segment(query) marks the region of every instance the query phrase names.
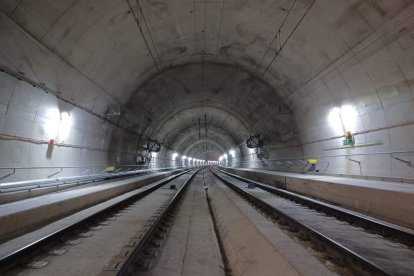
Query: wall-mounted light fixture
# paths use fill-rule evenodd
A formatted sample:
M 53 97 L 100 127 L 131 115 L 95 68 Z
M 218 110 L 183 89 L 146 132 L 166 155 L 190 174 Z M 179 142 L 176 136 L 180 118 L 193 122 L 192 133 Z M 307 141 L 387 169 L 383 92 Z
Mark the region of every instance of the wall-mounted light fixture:
M 343 146 L 353 146 L 355 143 L 355 139 L 353 135 L 356 129 L 357 112 L 353 106 L 349 105 L 345 105 L 340 107 L 334 107 L 330 112 L 328 116 L 328 120 L 331 126 L 334 130 L 336 135 L 344 135 Z
M 46 111 L 45 117 L 47 118 L 44 126 L 44 130 L 46 134 L 48 139 L 56 141 L 59 137 L 59 140 L 65 140 L 69 136 L 72 125 L 72 119 L 69 113 L 65 112 L 60 113 L 59 108 L 51 108 Z
M 356 126 L 357 112 L 353 106 L 349 105 L 345 105 L 341 107 L 335 107 L 331 109 L 328 116 L 328 120 L 331 126 L 334 130 L 337 135 L 345 134 L 345 133 L 349 131 L 349 132 L 354 133 L 356 129 Z

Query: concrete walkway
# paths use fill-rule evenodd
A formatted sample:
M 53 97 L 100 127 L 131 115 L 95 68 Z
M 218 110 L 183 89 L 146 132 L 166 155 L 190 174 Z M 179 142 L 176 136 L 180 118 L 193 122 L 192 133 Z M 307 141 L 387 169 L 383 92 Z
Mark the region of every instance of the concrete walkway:
M 175 218 L 157 262 L 153 264 L 153 269 L 142 275 L 163 276 L 167 275 L 172 276 L 204 276 L 219 276 L 224 275 L 224 268 L 220 251 L 216 237 L 212 220 L 209 211 L 204 188 L 203 172 L 199 172 L 191 184 Z

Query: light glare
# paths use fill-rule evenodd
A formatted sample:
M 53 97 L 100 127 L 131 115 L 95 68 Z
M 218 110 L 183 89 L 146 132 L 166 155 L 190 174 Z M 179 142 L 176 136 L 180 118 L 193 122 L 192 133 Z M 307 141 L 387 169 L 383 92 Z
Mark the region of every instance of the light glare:
M 63 140 L 67 138 L 70 132 L 72 125 L 72 118 L 68 112 L 64 112 L 60 113 L 58 108 L 50 108 L 46 113 L 47 120 L 44 126 L 44 130 L 49 139 L 55 139 L 59 138 L 59 139 Z
M 330 112 L 328 116 L 328 120 L 331 126 L 337 135 L 342 135 L 347 131 L 355 132 L 356 128 L 356 125 L 357 113 L 354 107 L 350 105 L 345 105 L 340 108 L 338 107 L 334 107 Z

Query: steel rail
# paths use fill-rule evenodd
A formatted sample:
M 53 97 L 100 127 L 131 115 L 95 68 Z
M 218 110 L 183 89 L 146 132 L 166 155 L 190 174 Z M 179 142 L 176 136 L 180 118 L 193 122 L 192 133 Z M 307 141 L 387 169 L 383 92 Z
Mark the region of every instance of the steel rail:
M 199 169 L 190 176 L 180 188 L 178 192 L 174 196 L 167 207 L 157 218 L 150 228 L 144 235 L 138 245 L 136 246 L 127 259 L 120 267 L 116 274 L 117 276 L 121 276 L 130 275 L 130 271 L 129 271 L 132 266 L 138 259 L 143 253 L 147 245 L 153 237 L 159 227 L 172 210 L 174 209 L 181 199 L 189 184 L 195 176 L 195 175 L 203 168 Z
M 357 225 L 362 228 L 369 230 L 373 230 L 379 234 L 385 237 L 394 239 L 408 246 L 414 245 L 414 231 L 394 224 L 378 220 L 367 215 L 365 215 L 352 211 L 327 203 L 323 202 L 285 190 L 255 181 L 218 169 L 220 172 L 247 183 L 251 183 L 264 190 L 276 195 L 301 204 L 323 213 L 333 216 L 341 220 Z
M 214 171 L 210 169 L 213 174 L 224 183 L 238 194 L 249 200 L 251 202 L 265 210 L 269 210 L 271 214 L 284 219 L 287 223 L 307 235 L 312 241 L 323 244 L 327 249 L 331 249 L 335 253 L 343 257 L 346 257 L 347 263 L 351 265 L 355 265 L 358 269 L 362 268 L 364 273 L 371 273 L 374 275 L 391 275 L 385 271 L 374 263 L 357 253 L 351 250 L 345 246 L 314 229 L 301 223 L 295 219 L 289 216 L 262 200 L 256 197 L 249 192 L 237 186 Z
M 163 181 L 158 184 L 151 187 L 141 192 L 114 204 L 104 208 L 93 214 L 74 223 L 68 225 L 59 230 L 54 232 L 24 246 L 5 256 L 0 256 L 0 272 L 7 270 L 14 266 L 26 257 L 29 256 L 34 255 L 35 252 L 39 252 L 48 245 L 59 239 L 59 238 L 68 234 L 72 232 L 83 225 L 91 222 L 107 212 L 110 212 L 119 208 L 126 204 L 139 200 L 161 187 L 175 179 L 187 173 L 192 170 L 188 170 L 169 177 Z
M 3 183 L 0 183 L 0 194 L 11 192 L 30 190 L 55 186 L 57 187 L 65 185 L 74 184 L 78 185 L 85 184 L 102 181 L 120 179 L 137 176 L 153 172 L 157 172 L 171 170 L 174 168 L 161 168 L 159 169 L 149 169 L 128 171 L 114 172 L 106 172 L 94 174 L 73 176 L 46 179 L 23 181 Z

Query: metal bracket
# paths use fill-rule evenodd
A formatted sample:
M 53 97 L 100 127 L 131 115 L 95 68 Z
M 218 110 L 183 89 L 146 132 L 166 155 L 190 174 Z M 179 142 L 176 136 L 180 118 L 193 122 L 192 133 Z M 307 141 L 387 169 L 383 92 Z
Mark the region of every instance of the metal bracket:
M 412 164 L 412 163 L 413 162 L 409 161 L 396 157 L 392 154 L 391 153 L 391 157 L 396 160 L 406 164 L 407 166 L 412 167 L 413 167 Z
M 1 177 L 0 176 L 0 180 L 3 179 L 4 179 L 10 176 L 11 175 L 15 174 L 16 170 L 15 167 L 13 170 L 14 171 Z
M 347 160 L 354 162 L 358 164 L 360 169 L 360 175 L 362 175 L 362 170 L 361 161 L 360 161 L 353 159 L 350 158 L 349 155 L 347 155 L 345 156 Z
M 309 163 L 304 161 L 300 159 L 298 160 L 301 164 L 302 163 L 303 166 L 302 167 L 300 170 L 302 172 L 303 172 L 305 168 L 309 165 Z
M 323 160 L 319 160 L 320 163 L 325 163 L 326 164 L 325 171 L 324 169 L 323 173 L 327 173 L 326 172 L 328 169 L 330 165 L 330 162 Z
M 107 109 L 104 114 L 104 115 L 106 118 L 110 118 L 116 116 L 120 116 L 121 114 L 121 107 L 118 105 L 109 105 L 107 108 Z
M 63 168 L 59 168 L 61 169 L 57 172 L 50 175 L 48 175 L 48 179 L 49 178 L 58 174 L 63 171 Z
M 88 169 L 84 171 L 80 174 L 82 175 L 90 171 L 90 169 Z
M 285 162 L 289 165 L 285 166 L 290 169 L 290 166 L 291 168 L 294 164 L 295 163 L 291 161 L 287 161 Z

